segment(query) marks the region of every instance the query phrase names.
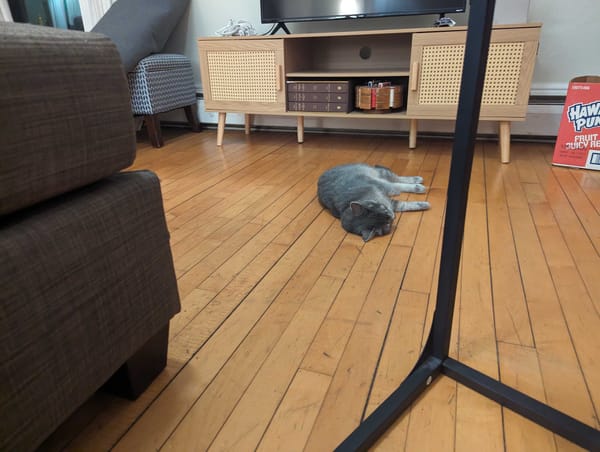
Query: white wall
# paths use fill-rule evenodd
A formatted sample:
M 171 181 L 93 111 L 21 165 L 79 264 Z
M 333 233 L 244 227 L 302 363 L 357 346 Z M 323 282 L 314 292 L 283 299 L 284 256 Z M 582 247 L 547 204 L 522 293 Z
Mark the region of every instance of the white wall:
M 540 43 L 540 47 L 535 69 L 532 89 L 534 94 L 565 94 L 569 80 L 577 76 L 586 75 L 600 75 L 600 55 L 598 51 L 598 46 L 600 42 L 600 0 L 530 0 L 529 22 L 543 22 Z
M 600 75 L 600 58 L 597 45 L 600 41 L 600 0 L 497 0 L 497 18 L 503 23 L 520 22 L 524 16 L 530 21 L 543 23 L 537 60 L 532 85 L 532 95 L 565 95 L 570 78 L 580 75 Z M 166 50 L 183 53 L 192 59 L 197 86 L 201 88 L 196 43 L 197 37 L 214 35 L 216 30 L 226 24 L 229 19 L 237 20 L 243 19 L 251 22 L 259 34 L 267 32 L 272 24 L 260 24 L 260 0 L 191 0 L 189 10 L 169 40 Z M 287 24 L 292 32 L 307 32 L 420 27 L 430 26 L 437 16 L 413 16 L 405 17 L 333 21 Z M 527 123 L 514 123 L 514 133 L 549 135 L 555 134 L 560 108 L 537 106 L 530 111 Z M 279 118 L 264 116 L 257 118 L 257 124 L 295 124 L 290 118 Z M 344 127 L 344 122 L 316 120 L 306 122 L 306 127 Z M 425 130 L 442 131 L 447 129 L 446 125 L 430 122 L 423 126 Z M 466 24 L 467 14 L 452 15 L 459 25 Z M 373 126 L 385 128 L 385 121 L 373 121 Z M 202 108 L 200 112 L 202 120 L 212 122 L 212 117 L 202 116 Z M 371 123 L 362 128 L 372 128 Z

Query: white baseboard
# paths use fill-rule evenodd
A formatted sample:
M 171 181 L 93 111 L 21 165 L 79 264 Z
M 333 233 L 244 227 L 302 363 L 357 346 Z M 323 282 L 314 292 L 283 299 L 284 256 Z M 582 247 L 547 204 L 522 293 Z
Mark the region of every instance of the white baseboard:
M 568 82 L 566 83 L 533 83 L 530 92 L 532 96 L 566 96 L 567 91 L 568 87 Z

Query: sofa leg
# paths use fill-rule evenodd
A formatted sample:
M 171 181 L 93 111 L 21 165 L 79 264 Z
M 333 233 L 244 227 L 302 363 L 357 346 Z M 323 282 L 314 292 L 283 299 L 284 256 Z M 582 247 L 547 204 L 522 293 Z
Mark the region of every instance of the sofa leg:
M 202 131 L 202 127 L 199 122 L 197 116 L 196 108 L 196 104 L 192 105 L 183 107 L 188 121 L 191 126 L 192 126 L 192 130 L 195 132 L 200 132 Z
M 158 114 L 152 115 L 146 115 L 144 118 L 148 133 L 151 143 L 154 147 L 159 148 L 163 146 L 164 142 L 162 136 Z
M 106 383 L 102 388 L 118 396 L 134 400 L 138 398 L 156 377 L 166 367 L 169 330 L 168 324 L 155 335 L 151 338 L 120 367 Z

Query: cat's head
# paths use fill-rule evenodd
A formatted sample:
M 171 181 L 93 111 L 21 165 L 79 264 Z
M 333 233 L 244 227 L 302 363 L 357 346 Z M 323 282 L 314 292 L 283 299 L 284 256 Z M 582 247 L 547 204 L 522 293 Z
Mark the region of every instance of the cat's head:
M 395 216 L 394 211 L 389 207 L 379 202 L 366 200 L 367 201 L 354 201 L 350 203 L 350 207 L 342 214 L 342 226 L 349 232 L 360 235 L 365 242 L 375 237 L 385 235 L 390 233 Z

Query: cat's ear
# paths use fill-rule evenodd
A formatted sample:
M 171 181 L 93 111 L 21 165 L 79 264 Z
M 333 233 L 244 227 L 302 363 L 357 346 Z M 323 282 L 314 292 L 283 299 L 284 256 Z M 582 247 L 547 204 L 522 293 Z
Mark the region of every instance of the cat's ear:
M 364 210 L 363 206 L 358 202 L 354 201 L 350 203 L 350 207 L 354 216 L 359 216 L 363 214 Z
M 375 230 L 373 229 L 369 230 L 363 230 L 361 233 L 362 237 L 365 243 L 371 239 L 375 236 Z

